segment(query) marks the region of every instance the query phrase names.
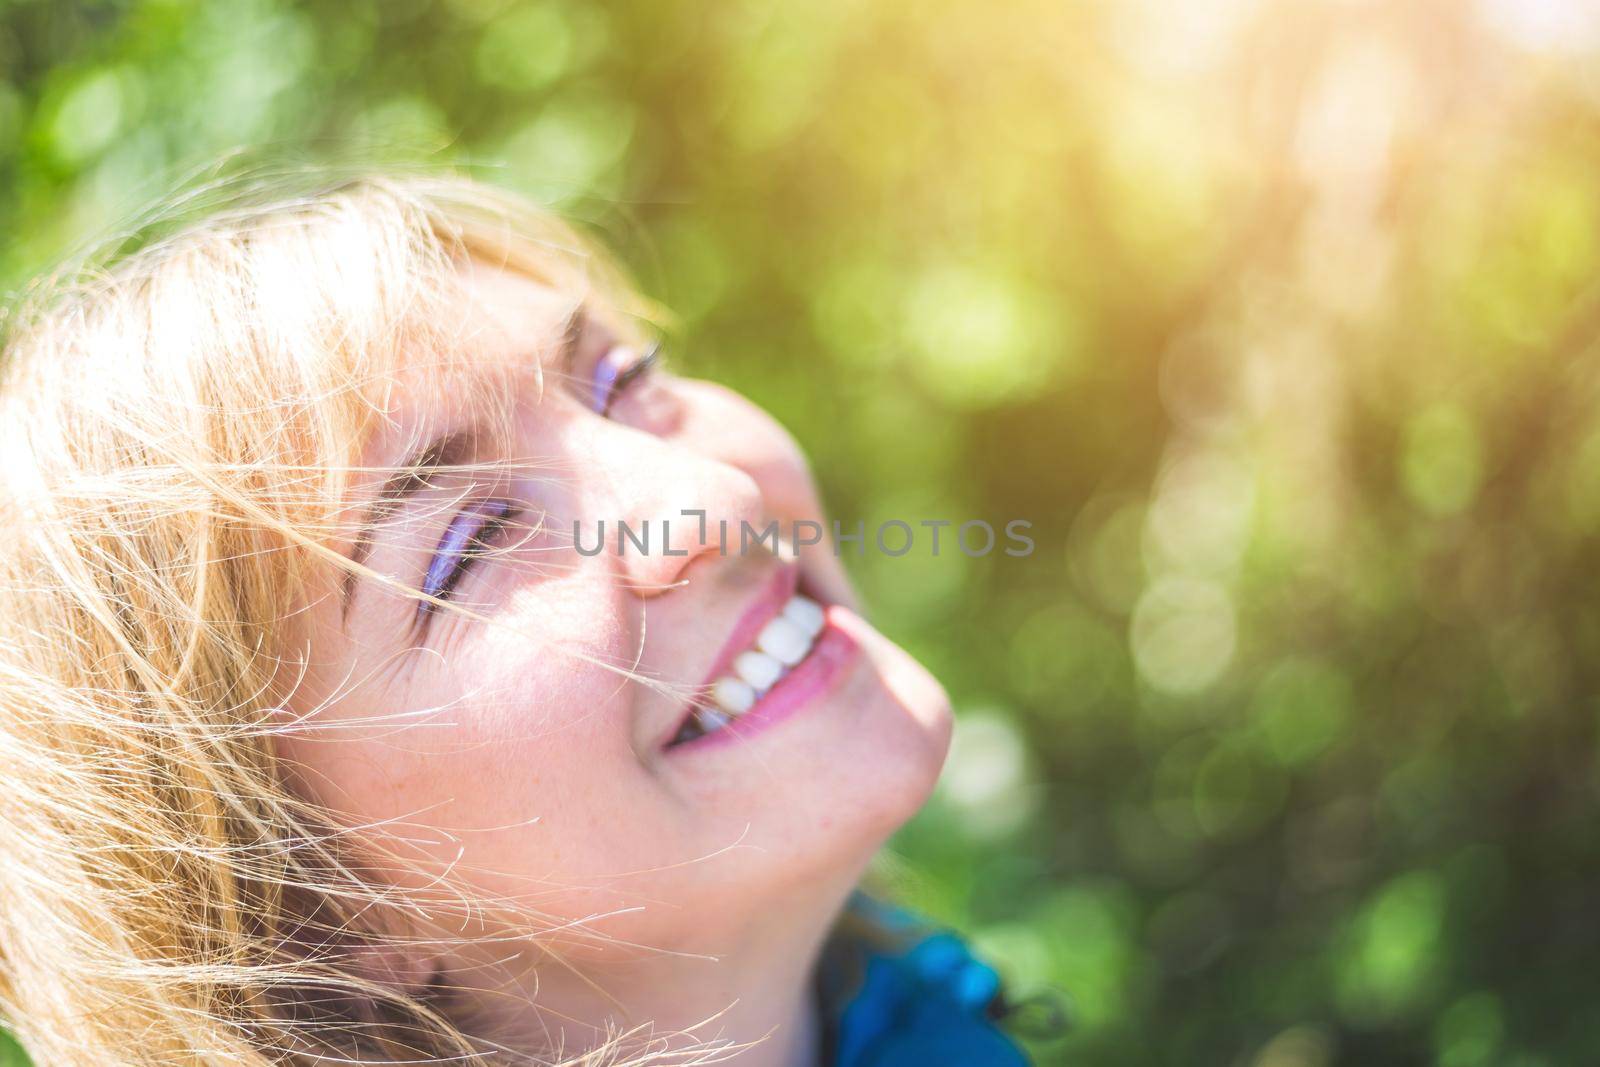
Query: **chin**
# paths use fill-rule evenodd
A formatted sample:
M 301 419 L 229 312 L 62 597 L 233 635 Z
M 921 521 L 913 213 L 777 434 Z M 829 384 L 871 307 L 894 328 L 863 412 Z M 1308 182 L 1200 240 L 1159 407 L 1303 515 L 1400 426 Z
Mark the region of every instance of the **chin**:
M 831 707 L 819 708 L 810 731 L 796 730 L 794 742 L 808 751 L 790 753 L 815 816 L 813 828 L 829 840 L 817 842 L 820 856 L 848 872 L 852 883 L 880 846 L 927 802 L 948 753 L 952 729 L 951 706 L 944 689 L 924 666 L 858 618 L 846 623 L 864 652 L 862 669 L 833 696 Z
M 951 704 L 941 684 L 918 662 L 853 613 L 834 606 L 828 616 L 853 642 L 856 649 L 851 666 L 821 698 L 774 723 L 682 748 L 672 758 L 684 787 L 694 796 L 712 844 L 739 841 L 742 847 L 727 858 L 741 873 L 722 868 L 716 879 L 742 884 L 749 900 L 784 898 L 798 893 L 806 906 L 829 911 L 845 897 L 881 845 L 922 807 L 933 790 L 948 750 L 952 728 Z
M 886 838 L 913 816 L 930 797 L 949 750 L 953 722 L 951 707 L 946 691 L 925 667 L 900 648 L 862 622 L 861 642 L 872 658 L 878 683 L 876 692 L 864 697 L 850 746 L 865 778 L 863 786 L 878 798 L 882 836 Z

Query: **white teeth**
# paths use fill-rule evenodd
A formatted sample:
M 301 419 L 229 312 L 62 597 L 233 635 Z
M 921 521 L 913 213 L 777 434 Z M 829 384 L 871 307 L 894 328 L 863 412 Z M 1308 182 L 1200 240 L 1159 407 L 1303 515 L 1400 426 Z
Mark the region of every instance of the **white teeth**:
M 712 687 L 711 698 L 721 709 L 734 715 L 742 714 L 754 704 L 756 697 L 755 689 L 745 682 L 736 678 L 724 677 L 717 680 Z
M 780 614 L 769 621 L 755 641 L 755 647 L 740 654 L 733 661 L 731 674 L 718 678 L 711 686 L 708 705 L 696 709 L 696 723 L 704 734 L 721 729 L 746 712 L 783 676 L 810 653 L 815 638 L 825 626 L 824 609 L 812 599 L 796 595 L 785 604 Z
M 800 627 L 808 637 L 813 637 L 824 628 L 824 612 L 821 606 L 804 596 L 796 595 L 789 600 L 782 612 L 783 616 Z
M 757 648 L 785 666 L 792 666 L 800 661 L 809 649 L 810 642 L 809 637 L 801 627 L 782 615 L 770 621 L 761 632 L 756 641 Z
M 716 710 L 708 708 L 699 708 L 696 712 L 698 724 L 705 733 L 710 733 L 722 728 L 732 721 L 731 717 Z
M 734 660 L 733 668 L 737 676 L 757 691 L 763 691 L 770 687 L 783 672 L 784 666 L 778 660 L 763 652 L 753 650 L 742 653 Z

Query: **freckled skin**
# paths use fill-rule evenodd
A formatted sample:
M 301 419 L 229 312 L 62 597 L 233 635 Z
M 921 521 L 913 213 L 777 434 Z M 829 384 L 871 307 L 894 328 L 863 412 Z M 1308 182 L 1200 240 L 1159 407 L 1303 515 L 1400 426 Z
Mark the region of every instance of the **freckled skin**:
M 541 926 L 632 908 L 589 924 L 612 940 L 567 947 L 577 970 L 603 975 L 633 1016 L 661 1020 L 713 1011 L 731 993 L 748 1009 L 782 994 L 762 990 L 758 975 L 787 973 L 780 954 L 808 956 L 876 847 L 926 800 L 945 754 L 951 722 L 940 685 L 902 651 L 863 625 L 862 656 L 826 697 L 761 734 L 691 758 L 662 747 L 684 718 L 683 697 L 637 685 L 602 665 L 609 664 L 686 688 L 700 683 L 737 619 L 763 590 L 776 562 L 764 553 L 718 555 L 716 521 L 821 519 L 817 489 L 793 438 L 758 407 L 723 387 L 662 372 L 637 379 L 604 419 L 585 404 L 588 382 L 564 382 L 548 363 L 542 393 L 531 383 L 530 352 L 553 350 L 568 301 L 520 275 L 476 265 L 465 269 L 460 358 L 471 373 L 510 374 L 519 385 L 507 486 L 487 489 L 547 511 L 551 522 L 535 541 L 497 559 L 477 561 L 456 596 L 496 624 L 437 614 L 420 650 L 405 651 L 413 603 L 371 582 L 359 583 L 347 628 L 341 628 L 335 574 L 303 615 L 309 670 L 290 707 L 303 712 L 333 699 L 313 720 L 320 728 L 283 739 L 301 787 L 356 822 L 402 821 L 403 852 L 479 897 L 521 899 L 543 919 L 493 907 L 459 929 L 488 938 L 534 938 Z M 708 512 L 708 543 L 698 545 L 693 521 L 673 522 L 673 544 L 688 556 L 580 555 L 571 546 L 572 521 L 677 518 L 685 508 Z M 415 589 L 458 501 L 445 490 L 379 536 L 368 565 Z M 392 430 L 368 443 L 362 465 L 397 463 L 405 431 L 419 421 L 441 428 L 462 417 L 461 390 L 420 390 L 402 380 Z M 843 570 L 826 545 L 805 550 L 806 583 L 829 601 L 854 605 Z M 724 971 L 697 971 L 662 993 L 667 963 L 638 964 L 641 945 L 718 957 Z M 585 1018 L 594 1007 L 575 983 L 546 967 L 537 1000 Z M 440 480 L 466 489 L 475 475 L 460 473 Z M 394 880 L 420 888 L 422 876 L 394 871 Z

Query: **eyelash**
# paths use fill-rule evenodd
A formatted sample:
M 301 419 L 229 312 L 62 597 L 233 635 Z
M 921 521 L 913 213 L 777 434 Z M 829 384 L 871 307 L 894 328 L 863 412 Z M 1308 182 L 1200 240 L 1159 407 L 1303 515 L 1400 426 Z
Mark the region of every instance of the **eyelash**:
M 479 556 L 493 549 L 493 541 L 526 512 L 504 501 L 497 500 L 486 502 L 504 510 L 499 514 L 489 518 L 456 549 L 446 549 L 451 533 L 462 518 L 473 514 L 485 505 L 478 505 L 463 511 L 453 518 L 440 543 L 440 549 L 424 578 L 423 592 L 442 600 L 448 600 L 472 564 Z M 442 561 L 448 561 L 448 569 L 438 587 L 437 591 L 429 592 L 430 580 Z M 438 606 L 431 601 L 424 600 L 419 603 L 419 612 L 426 613 L 436 610 Z
M 656 343 L 651 345 L 642 356 L 620 372 L 607 384 L 605 397 L 598 407 L 598 413 L 603 416 L 608 416 L 613 405 L 636 382 L 647 376 L 660 360 L 660 344 Z
M 464 578 L 469 567 L 481 554 L 492 549 L 492 541 L 524 514 L 524 509 L 514 507 L 503 501 L 492 501 L 495 505 L 506 509 L 499 515 L 488 519 L 465 541 L 460 549 L 452 551 L 444 547 L 457 523 L 477 509 L 469 508 L 457 514 L 441 539 L 440 550 L 424 578 L 423 591 L 428 593 L 429 582 L 441 560 L 450 560 L 451 564 L 435 592 L 429 594 L 439 600 L 449 600 L 454 590 Z M 614 377 L 608 384 L 605 397 L 599 408 L 599 415 L 608 416 L 613 405 L 634 384 L 648 375 L 660 362 L 660 346 L 658 342 L 650 346 L 643 355 Z M 419 603 L 419 613 L 428 614 L 437 610 L 437 604 L 425 599 Z

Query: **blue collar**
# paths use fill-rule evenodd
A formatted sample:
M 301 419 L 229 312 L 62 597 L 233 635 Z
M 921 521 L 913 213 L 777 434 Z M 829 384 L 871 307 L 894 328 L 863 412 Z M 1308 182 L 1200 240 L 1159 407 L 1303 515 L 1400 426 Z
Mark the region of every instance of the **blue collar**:
M 934 931 L 911 914 L 857 894 L 848 911 L 883 937 L 839 935 L 824 956 L 817 986 L 824 1006 L 826 1067 L 1028 1067 L 1025 1055 L 994 1023 L 1000 985 L 996 972 L 973 956 L 960 938 L 948 931 Z

